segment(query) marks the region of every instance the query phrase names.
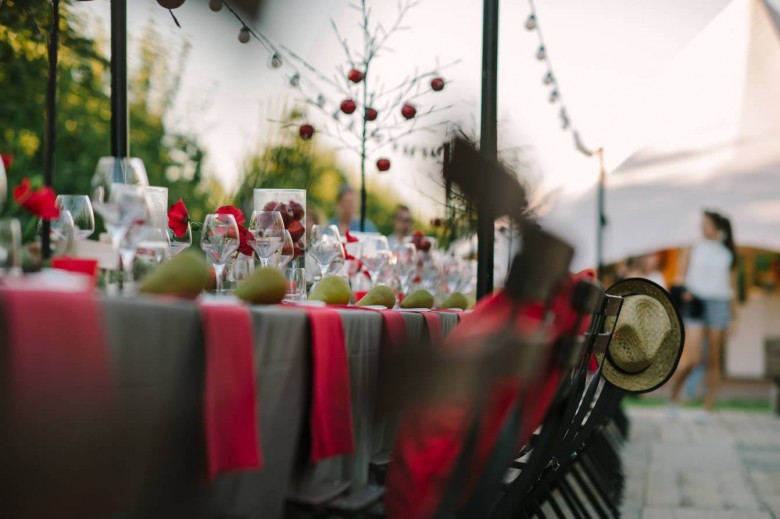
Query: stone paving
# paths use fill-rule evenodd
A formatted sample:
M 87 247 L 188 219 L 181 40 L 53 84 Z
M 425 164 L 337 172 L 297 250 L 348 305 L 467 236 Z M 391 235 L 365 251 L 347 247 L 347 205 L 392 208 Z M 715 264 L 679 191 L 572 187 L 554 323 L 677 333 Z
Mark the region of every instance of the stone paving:
M 626 485 L 622 509 L 623 517 L 630 519 L 729 519 L 780 519 L 780 419 L 768 413 L 731 411 L 716 411 L 707 423 L 696 423 L 694 410 L 683 409 L 675 420 L 669 418 L 664 408 L 629 407 L 627 411 L 631 421 L 630 438 L 623 450 Z

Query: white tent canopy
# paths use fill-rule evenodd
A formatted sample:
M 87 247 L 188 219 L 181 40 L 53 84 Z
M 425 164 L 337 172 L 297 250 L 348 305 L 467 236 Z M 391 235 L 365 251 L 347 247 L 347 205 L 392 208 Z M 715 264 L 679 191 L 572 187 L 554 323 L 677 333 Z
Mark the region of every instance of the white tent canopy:
M 655 135 L 648 141 L 658 143 L 635 152 L 607 178 L 604 259 L 608 263 L 632 255 L 687 244 L 698 236 L 702 209 L 714 209 L 731 217 L 738 244 L 780 250 L 780 15 L 764 0 L 734 0 L 692 43 L 667 70 L 653 89 L 652 98 L 636 100 L 645 105 L 645 115 L 636 121 L 637 127 L 621 129 Z M 595 187 L 578 197 L 558 200 L 542 219 L 547 227 L 569 239 L 577 248 L 574 268 L 593 266 L 596 260 L 596 192 Z

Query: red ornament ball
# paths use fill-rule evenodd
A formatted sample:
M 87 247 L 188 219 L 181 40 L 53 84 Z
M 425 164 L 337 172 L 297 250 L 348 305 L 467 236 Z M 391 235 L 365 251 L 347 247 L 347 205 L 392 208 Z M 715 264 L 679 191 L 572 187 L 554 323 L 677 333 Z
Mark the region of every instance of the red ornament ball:
M 366 111 L 365 118 L 369 121 L 373 121 L 377 119 L 378 113 L 376 109 L 372 108 L 368 108 Z
M 408 120 L 414 118 L 416 114 L 416 108 L 412 105 L 408 103 L 407 103 L 403 105 L 401 109 L 401 113 L 404 118 Z
M 348 72 L 347 76 L 349 80 L 353 83 L 359 83 L 365 78 L 364 73 L 354 68 L 353 68 Z
M 304 140 L 310 140 L 313 136 L 315 132 L 315 128 L 310 124 L 302 124 L 299 128 L 299 136 Z
M 380 172 L 384 172 L 389 170 L 391 165 L 391 163 L 389 159 L 385 158 L 381 158 L 377 160 L 376 164 L 377 168 Z
M 347 99 L 341 102 L 340 107 L 341 111 L 346 114 L 351 114 L 355 111 L 357 106 L 354 100 L 350 99 Z
M 431 80 L 430 85 L 432 89 L 433 90 L 438 92 L 443 90 L 445 86 L 445 80 L 440 77 L 436 77 Z

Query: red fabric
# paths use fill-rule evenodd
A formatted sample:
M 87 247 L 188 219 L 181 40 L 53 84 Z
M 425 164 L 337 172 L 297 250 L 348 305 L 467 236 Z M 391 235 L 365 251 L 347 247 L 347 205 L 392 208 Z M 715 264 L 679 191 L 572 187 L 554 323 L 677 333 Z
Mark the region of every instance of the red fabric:
M 259 443 L 256 388 L 250 313 L 245 307 L 237 305 L 213 304 L 201 304 L 200 308 L 204 330 L 206 363 L 205 372 L 204 416 L 207 457 L 207 475 L 210 482 L 223 472 L 239 469 L 261 469 L 263 461 Z
M 426 323 L 429 333 L 432 347 L 440 347 L 443 343 L 443 333 L 440 314 L 439 316 L 436 312 L 421 312 L 422 315 Z
M 52 268 L 63 270 L 76 273 L 84 274 L 90 277 L 92 281 L 92 287 L 96 283 L 98 271 L 98 260 L 82 259 L 66 257 L 57 257 L 51 259 L 51 264 Z
M 92 402 L 96 400 L 111 401 L 115 390 L 106 339 L 102 326 L 103 321 L 97 300 L 91 293 L 82 293 L 30 290 L 14 290 L 2 289 L 0 293 L 3 301 L 6 347 L 4 362 L 7 388 L 11 396 L 9 404 L 14 415 L 18 412 L 31 418 L 45 407 L 57 406 L 59 401 L 75 404 Z
M 391 309 L 379 311 L 383 319 L 383 331 L 385 344 L 395 350 L 401 348 L 405 345 L 407 340 L 406 325 L 403 316 L 400 312 Z
M 353 452 L 354 448 L 349 367 L 343 325 L 339 314 L 335 309 L 306 307 L 311 333 L 311 350 L 313 366 L 312 405 L 310 413 L 311 431 L 311 446 L 310 461 L 314 463 L 330 457 Z

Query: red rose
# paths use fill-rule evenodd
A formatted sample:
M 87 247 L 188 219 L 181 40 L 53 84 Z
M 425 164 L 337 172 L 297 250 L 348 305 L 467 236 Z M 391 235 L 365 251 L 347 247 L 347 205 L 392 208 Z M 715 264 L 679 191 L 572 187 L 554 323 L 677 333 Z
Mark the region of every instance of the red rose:
M 354 243 L 359 241 L 358 238 L 354 237 L 348 229 L 345 234 L 346 239 L 347 243 Z
M 60 210 L 55 204 L 56 196 L 51 187 L 45 186 L 40 188 L 36 191 L 33 189 L 28 178 L 24 178 L 21 184 L 14 188 L 13 195 L 15 202 L 20 206 L 42 219 L 46 220 L 57 219 L 60 215 Z
M 172 205 L 168 212 L 168 227 L 173 230 L 175 236 L 182 237 L 186 232 L 187 226 L 190 221 L 190 218 L 185 204 L 181 198 L 176 203 Z
M 254 254 L 254 250 L 251 244 L 253 239 L 252 235 L 247 228 L 240 224 L 238 225 L 239 233 L 239 252 L 244 255 L 252 257 Z
M 14 161 L 14 157 L 12 154 L 8 153 L 2 153 L 0 156 L 2 159 L 3 164 L 4 168 L 7 172 L 11 167 Z
M 233 206 L 222 206 L 215 211 L 215 214 L 228 214 L 233 215 L 235 219 L 237 224 L 241 225 L 245 222 L 245 218 L 243 212 L 239 209 Z

